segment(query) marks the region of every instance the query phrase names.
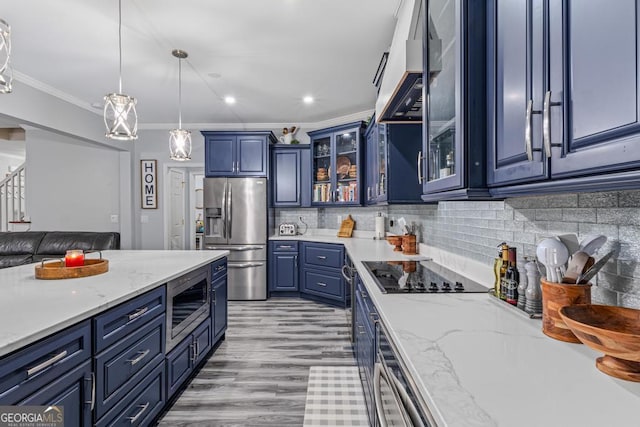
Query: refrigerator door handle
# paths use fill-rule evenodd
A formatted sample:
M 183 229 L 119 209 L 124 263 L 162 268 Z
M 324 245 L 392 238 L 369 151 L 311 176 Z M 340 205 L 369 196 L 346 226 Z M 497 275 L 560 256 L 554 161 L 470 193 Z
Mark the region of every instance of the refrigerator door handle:
M 263 245 L 257 245 L 239 246 L 231 248 L 228 246 L 216 246 L 208 245 L 207 244 L 206 249 L 213 250 L 219 250 L 240 251 L 261 250 L 265 248 L 265 246 Z
M 228 187 L 228 191 L 227 195 L 228 199 L 227 205 L 228 213 L 228 238 L 231 239 L 232 237 L 232 217 L 233 219 L 232 212 L 232 187 L 230 184 Z
M 227 189 L 227 182 L 225 181 L 223 190 L 222 205 L 222 213 L 221 211 L 222 219 L 223 235 L 222 237 L 226 239 L 227 237 L 227 231 L 226 233 L 227 225 L 227 214 L 226 209 L 227 209 L 226 205 Z

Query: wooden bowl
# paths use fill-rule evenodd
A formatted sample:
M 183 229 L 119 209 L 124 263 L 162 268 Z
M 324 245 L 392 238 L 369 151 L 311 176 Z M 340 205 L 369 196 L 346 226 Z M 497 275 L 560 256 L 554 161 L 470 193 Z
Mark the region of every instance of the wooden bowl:
M 596 360 L 596 367 L 603 372 L 611 376 L 629 381 L 640 382 L 640 310 L 616 306 L 581 304 L 561 308 L 559 312 L 562 318 L 578 339 L 591 348 L 605 354 Z
M 387 240 L 390 244 L 395 246 L 393 251 L 402 251 L 402 236 L 389 236 L 388 235 Z

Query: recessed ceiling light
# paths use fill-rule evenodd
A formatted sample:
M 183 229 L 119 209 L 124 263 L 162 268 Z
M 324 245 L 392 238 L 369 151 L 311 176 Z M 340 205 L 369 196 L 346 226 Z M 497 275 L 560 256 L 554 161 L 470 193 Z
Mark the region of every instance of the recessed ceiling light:
M 235 104 L 236 100 L 235 97 L 231 96 L 225 96 L 224 101 L 228 104 Z
M 303 102 L 306 104 L 310 104 L 314 102 L 314 98 L 311 96 L 306 96 L 303 98 Z
M 221 77 L 221 74 L 220 73 L 212 72 L 207 74 L 209 75 L 208 76 L 212 78 L 215 78 L 216 79 Z

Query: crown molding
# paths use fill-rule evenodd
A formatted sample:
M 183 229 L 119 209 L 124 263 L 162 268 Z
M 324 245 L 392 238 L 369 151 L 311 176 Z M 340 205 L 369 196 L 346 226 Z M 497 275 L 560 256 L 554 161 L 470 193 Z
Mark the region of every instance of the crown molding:
M 187 129 L 210 130 L 254 130 L 277 129 L 294 125 L 299 128 L 310 130 L 321 129 L 356 121 L 361 120 L 365 120 L 374 114 L 374 109 L 363 111 L 321 121 L 315 122 L 306 122 L 298 123 L 284 122 L 262 123 L 183 123 L 183 128 Z M 142 124 L 138 123 L 138 130 L 169 130 L 175 128 L 175 123 L 150 123 Z
M 16 70 L 13 70 L 14 79 L 33 88 L 72 104 L 78 107 L 97 115 L 102 115 L 102 111 L 98 111 L 88 103 L 82 100 L 45 83 L 42 82 Z

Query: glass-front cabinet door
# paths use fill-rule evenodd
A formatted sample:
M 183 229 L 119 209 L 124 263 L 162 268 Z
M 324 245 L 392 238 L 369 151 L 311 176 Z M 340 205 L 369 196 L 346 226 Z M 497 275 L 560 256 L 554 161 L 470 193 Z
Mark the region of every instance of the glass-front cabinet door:
M 362 153 L 362 122 L 318 131 L 310 132 L 312 156 L 312 205 L 361 205 Z
M 468 199 L 490 197 L 486 188 L 486 105 L 485 81 L 486 71 L 485 20 L 486 12 L 482 2 L 470 2 L 463 0 L 428 0 L 425 19 L 425 32 L 423 40 L 424 56 L 425 106 L 423 113 L 424 138 L 422 155 L 418 162 L 424 161 L 421 172 L 423 191 L 422 199 L 426 201 Z
M 387 201 L 387 163 L 387 128 L 386 124 L 378 124 L 376 131 L 377 133 L 376 160 L 377 158 L 376 165 L 377 169 L 375 172 L 377 178 L 375 191 L 377 203 Z

